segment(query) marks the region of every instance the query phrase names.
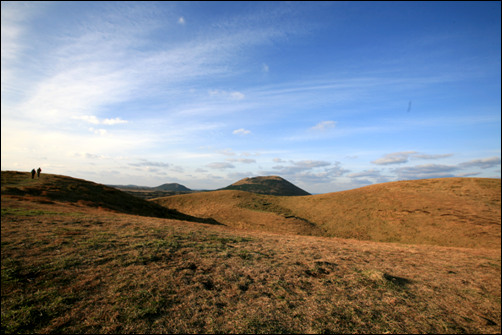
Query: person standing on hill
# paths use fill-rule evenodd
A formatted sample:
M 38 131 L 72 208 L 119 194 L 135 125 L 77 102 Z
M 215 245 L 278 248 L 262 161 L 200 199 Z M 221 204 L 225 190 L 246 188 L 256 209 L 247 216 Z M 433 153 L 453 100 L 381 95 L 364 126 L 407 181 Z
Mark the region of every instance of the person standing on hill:
M 40 174 L 42 170 L 41 170 L 40 166 L 37 170 L 37 178 L 40 178 Z
M 32 169 L 31 173 L 32 177 L 33 180 L 36 172 L 35 169 Z

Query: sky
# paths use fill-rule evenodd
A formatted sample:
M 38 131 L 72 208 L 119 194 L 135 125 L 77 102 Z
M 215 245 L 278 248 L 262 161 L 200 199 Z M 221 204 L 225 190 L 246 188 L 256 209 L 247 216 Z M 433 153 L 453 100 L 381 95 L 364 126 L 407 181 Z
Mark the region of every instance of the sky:
M 314 2 L 148 2 L 64 2 L 41 2 L 1 1 L 1 170 L 27 171 L 41 167 L 43 172 L 67 175 L 104 184 L 154 186 L 176 182 L 193 189 L 219 189 L 246 177 L 278 175 L 311 193 L 336 192 L 389 181 L 447 177 L 501 178 L 501 2 Z

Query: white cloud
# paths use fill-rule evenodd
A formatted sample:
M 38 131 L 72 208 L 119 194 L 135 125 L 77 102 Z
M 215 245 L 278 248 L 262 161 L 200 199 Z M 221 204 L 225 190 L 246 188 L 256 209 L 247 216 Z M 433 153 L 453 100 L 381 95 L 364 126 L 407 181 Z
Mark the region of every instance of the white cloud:
M 98 124 L 111 125 L 127 123 L 129 121 L 125 120 L 124 120 L 119 117 L 114 118 L 110 119 L 105 119 L 101 120 L 97 117 L 93 115 L 84 115 L 80 116 L 76 116 L 72 117 L 73 119 L 82 120 L 92 124 Z
M 413 155 L 414 158 L 425 159 L 429 159 L 427 160 L 434 159 L 438 159 L 445 158 L 453 156 L 453 154 L 437 154 L 433 155 L 429 154 L 417 154 Z
M 241 129 L 237 129 L 232 132 L 235 135 L 247 135 L 251 134 L 251 131 L 249 130 L 243 129 L 245 128 L 239 128 Z
M 381 158 L 371 162 L 371 163 L 379 165 L 383 165 L 400 164 L 408 162 L 409 156 L 412 154 L 417 153 L 414 151 L 409 151 L 405 152 L 399 152 L 388 154 Z
M 360 172 L 348 174 L 347 177 L 354 178 L 360 178 L 364 177 L 369 178 L 377 178 L 381 177 L 381 173 L 379 170 L 371 169 L 372 170 L 367 170 Z
M 484 169 L 500 166 L 501 162 L 501 158 L 499 157 L 490 157 L 492 158 L 479 159 L 473 160 L 459 164 L 460 167 L 465 168 L 478 167 Z
M 326 161 L 310 160 L 303 160 L 301 161 L 289 161 L 289 165 L 278 165 L 271 168 L 275 171 L 263 171 L 267 174 L 278 174 L 291 181 L 295 181 L 307 184 L 316 184 L 329 183 L 333 182 L 335 178 L 340 177 L 346 173 L 350 172 L 349 170 L 342 168 L 340 162 L 331 163 Z M 286 163 L 286 161 L 279 159 L 274 159 L 274 162 L 281 163 Z
M 236 91 L 215 90 L 209 90 L 209 95 L 213 97 L 219 97 L 232 100 L 242 100 L 246 97 L 245 96 L 242 92 Z
M 108 125 L 112 125 L 119 124 L 128 123 L 128 121 L 126 120 L 121 119 L 120 117 L 115 117 L 117 118 L 109 119 L 104 119 L 102 122 L 102 124 Z
M 392 171 L 397 174 L 398 178 L 407 180 L 416 179 L 439 178 L 454 177 L 453 171 L 459 170 L 457 166 L 446 165 L 430 164 L 421 165 L 412 167 L 406 167 L 393 169 Z
M 186 24 L 185 23 L 185 21 L 184 17 L 180 17 L 178 20 L 178 23 L 182 25 Z
M 262 66 L 262 70 L 263 72 L 268 73 L 269 71 L 269 66 L 267 64 L 263 63 Z
M 325 131 L 328 129 L 334 128 L 336 124 L 336 122 L 334 121 L 324 121 L 320 122 L 316 125 L 310 128 L 310 130 L 317 131 Z
M 254 159 L 238 158 L 240 159 L 227 159 L 227 161 L 232 162 L 236 162 L 240 163 L 249 164 L 256 163 L 256 160 Z

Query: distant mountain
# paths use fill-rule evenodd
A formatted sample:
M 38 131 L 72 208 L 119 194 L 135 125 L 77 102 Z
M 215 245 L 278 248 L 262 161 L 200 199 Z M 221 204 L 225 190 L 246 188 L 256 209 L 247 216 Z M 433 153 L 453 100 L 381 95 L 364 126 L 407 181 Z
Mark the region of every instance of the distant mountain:
M 303 196 L 311 194 L 298 187 L 286 180 L 278 176 L 259 176 L 261 177 L 245 178 L 222 189 L 223 190 L 237 190 L 260 194 L 280 196 Z
M 191 192 L 192 190 L 188 188 L 183 185 L 176 183 L 167 183 L 154 187 L 143 186 L 131 185 L 106 185 L 108 186 L 116 188 L 123 190 L 129 190 L 156 191 L 162 191 L 185 192 Z
M 192 193 L 193 191 L 183 185 L 176 183 L 167 183 L 154 187 L 131 185 L 108 185 L 131 195 L 144 199 L 150 199 L 167 196 L 181 194 Z
M 167 183 L 153 188 L 151 189 L 162 191 L 167 191 L 186 192 L 191 192 L 192 190 L 188 188 L 183 185 L 176 183 Z

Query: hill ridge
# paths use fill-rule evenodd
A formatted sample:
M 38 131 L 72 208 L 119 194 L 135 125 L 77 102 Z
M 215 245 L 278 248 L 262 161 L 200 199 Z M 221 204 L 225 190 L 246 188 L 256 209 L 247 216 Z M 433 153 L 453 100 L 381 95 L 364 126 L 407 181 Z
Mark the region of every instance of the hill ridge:
M 213 219 L 204 219 L 184 214 L 178 211 L 142 199 L 126 193 L 112 187 L 86 180 L 62 175 L 50 174 L 45 173 L 38 179 L 31 179 L 31 175 L 27 172 L 11 171 L 1 171 L 1 194 L 5 195 L 18 196 L 49 203 L 55 201 L 69 202 L 78 205 L 100 208 L 104 208 L 112 211 L 129 214 L 144 216 L 174 219 L 215 224 L 220 224 Z
M 280 196 L 306 196 L 311 194 L 293 184 L 282 177 L 273 175 L 274 176 L 261 176 L 244 178 L 226 187 L 218 190 L 240 190 L 260 194 Z

